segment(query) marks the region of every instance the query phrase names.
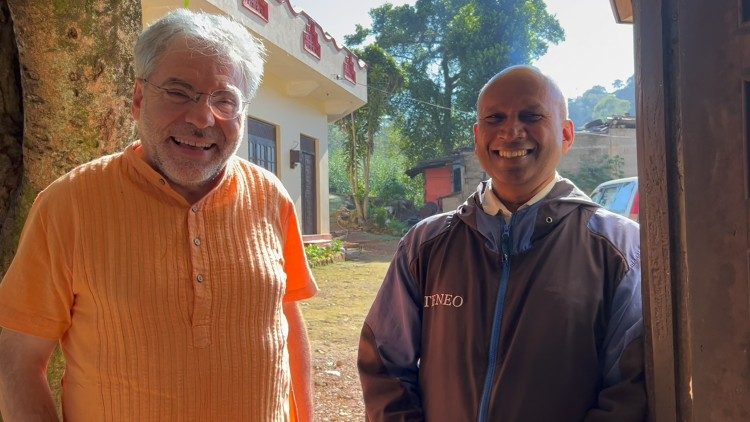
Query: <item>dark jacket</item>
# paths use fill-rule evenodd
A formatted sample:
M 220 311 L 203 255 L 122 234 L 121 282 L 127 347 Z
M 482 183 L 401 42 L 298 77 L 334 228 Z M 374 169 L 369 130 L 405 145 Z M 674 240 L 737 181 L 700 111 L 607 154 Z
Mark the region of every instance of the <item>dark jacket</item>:
M 639 421 L 645 419 L 646 401 L 644 382 L 639 237 L 638 224 L 600 208 L 568 181 L 563 179 L 542 201 L 517 211 L 508 225 L 501 217 L 484 214 L 477 198 L 484 185 L 454 212 L 445 213 L 420 222 L 403 238 L 362 330 L 358 362 L 368 419 L 375 421 L 425 420 L 432 421 Z

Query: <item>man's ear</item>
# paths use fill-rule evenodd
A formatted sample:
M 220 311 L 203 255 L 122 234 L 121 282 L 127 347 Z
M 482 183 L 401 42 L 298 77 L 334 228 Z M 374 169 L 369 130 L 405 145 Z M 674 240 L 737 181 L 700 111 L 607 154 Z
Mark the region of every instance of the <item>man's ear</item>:
M 138 121 L 140 117 L 141 106 L 143 97 L 143 86 L 139 79 L 136 79 L 134 86 L 134 89 L 132 99 L 132 104 L 131 109 L 134 120 Z
M 572 120 L 567 119 L 563 121 L 562 134 L 563 137 L 562 142 L 562 151 L 563 155 L 567 154 L 573 145 L 575 136 L 574 124 Z
M 475 151 L 476 152 L 477 145 L 477 141 L 478 123 L 475 123 L 473 126 L 474 143 Z

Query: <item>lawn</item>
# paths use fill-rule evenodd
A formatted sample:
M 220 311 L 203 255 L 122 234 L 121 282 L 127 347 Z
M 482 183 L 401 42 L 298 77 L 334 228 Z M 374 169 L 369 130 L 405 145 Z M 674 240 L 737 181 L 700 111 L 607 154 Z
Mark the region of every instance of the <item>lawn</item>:
M 356 233 L 352 233 L 348 240 L 356 242 L 361 248 L 349 254 L 352 259 L 313 269 L 320 291 L 315 298 L 302 304 L 302 308 L 308 327 L 313 355 L 313 367 L 315 386 L 315 407 L 316 421 L 341 421 L 364 420 L 361 391 L 356 368 L 357 347 L 362 323 L 386 272 L 398 239 L 393 237 Z

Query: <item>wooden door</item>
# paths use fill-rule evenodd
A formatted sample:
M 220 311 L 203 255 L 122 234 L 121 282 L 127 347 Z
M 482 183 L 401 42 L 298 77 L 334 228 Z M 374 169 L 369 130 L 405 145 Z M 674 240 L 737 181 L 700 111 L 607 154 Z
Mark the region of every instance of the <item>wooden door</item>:
M 315 139 L 300 134 L 301 166 L 302 206 L 302 228 L 303 234 L 317 234 L 317 176 Z
M 677 0 L 634 1 L 638 116 L 638 160 L 641 195 L 642 260 L 643 264 L 648 380 L 652 421 L 750 421 L 750 325 L 749 250 L 750 147 L 750 0 L 681 1 Z

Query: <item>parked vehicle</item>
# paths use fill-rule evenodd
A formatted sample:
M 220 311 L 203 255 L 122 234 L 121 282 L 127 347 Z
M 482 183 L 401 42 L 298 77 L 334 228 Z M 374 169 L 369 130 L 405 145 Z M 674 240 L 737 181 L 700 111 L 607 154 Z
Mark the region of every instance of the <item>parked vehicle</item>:
M 630 177 L 628 178 L 618 179 L 605 182 L 596 187 L 591 194 L 591 199 L 609 211 L 625 216 L 635 221 L 639 221 L 639 200 L 638 177 Z

